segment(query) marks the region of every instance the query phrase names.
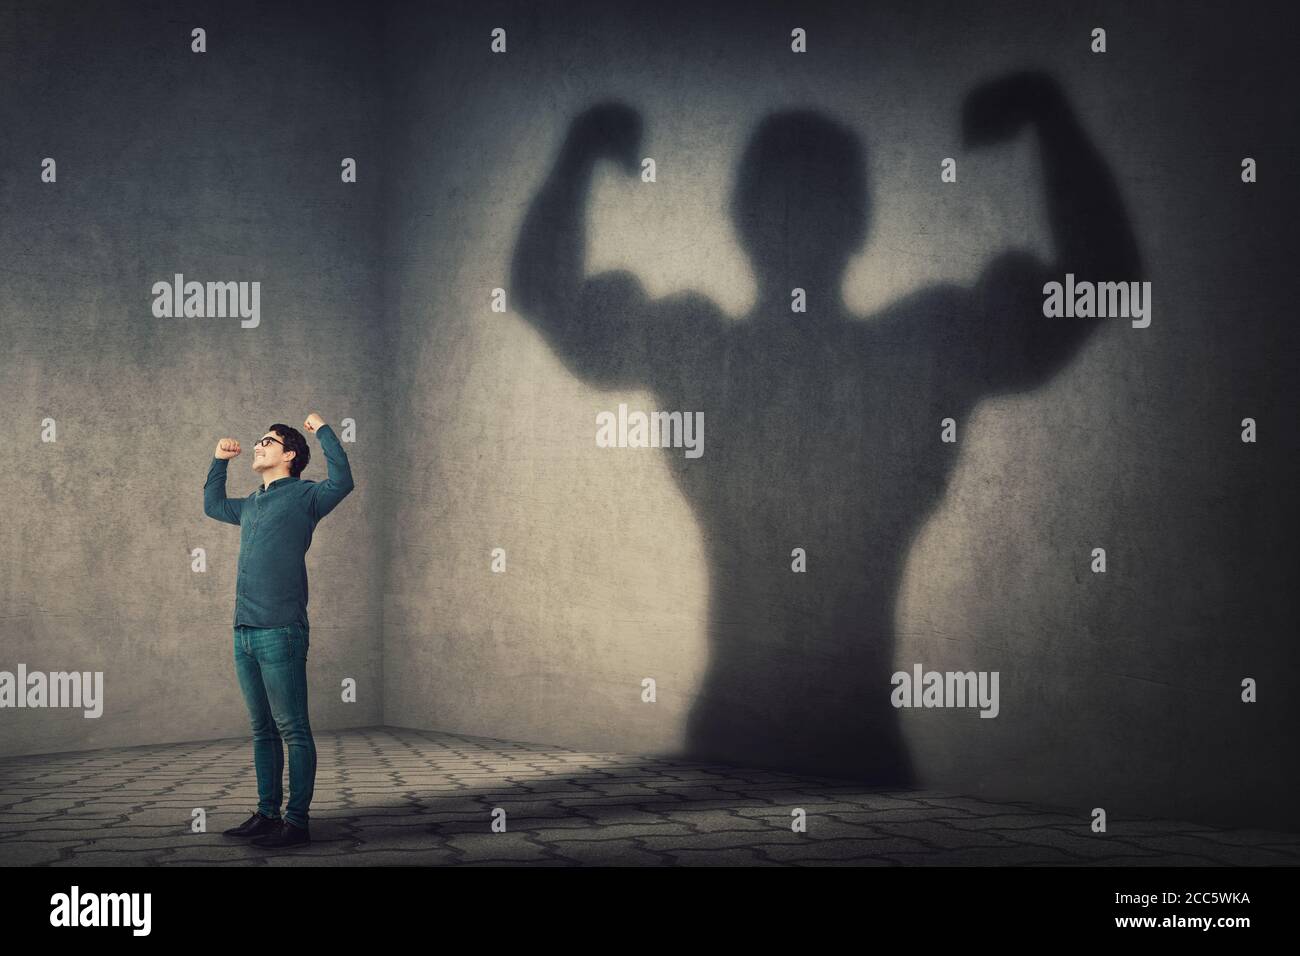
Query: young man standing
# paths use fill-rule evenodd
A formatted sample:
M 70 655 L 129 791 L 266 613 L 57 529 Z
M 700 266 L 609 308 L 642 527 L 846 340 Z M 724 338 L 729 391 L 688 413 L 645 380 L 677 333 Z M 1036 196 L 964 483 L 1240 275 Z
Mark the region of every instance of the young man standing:
M 241 453 L 239 441 L 225 437 L 218 442 L 204 489 L 204 512 L 211 518 L 241 526 L 234 624 L 234 665 L 252 722 L 255 766 L 259 802 L 256 811 L 240 826 L 224 831 L 227 836 L 255 837 L 253 844 L 271 848 L 310 842 L 307 813 L 314 787 L 316 752 L 308 718 L 306 659 L 309 645 L 308 588 L 305 558 L 316 525 L 354 488 L 349 463 L 337 436 L 317 413 L 309 414 L 303 427 L 318 436 L 327 461 L 328 479 L 322 482 L 299 479 L 311 456 L 303 434 L 285 424 L 273 424 L 255 446 L 252 467 L 262 478 L 262 486 L 241 500 L 225 497 L 227 462 Z M 280 814 L 284 760 L 282 740 L 288 745 L 290 795 L 282 824 Z

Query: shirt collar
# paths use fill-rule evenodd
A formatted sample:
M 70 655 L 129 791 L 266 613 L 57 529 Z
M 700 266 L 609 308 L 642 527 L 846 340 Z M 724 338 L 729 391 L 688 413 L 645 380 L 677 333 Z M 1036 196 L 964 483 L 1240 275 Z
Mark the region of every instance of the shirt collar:
M 278 486 L 288 482 L 293 482 L 301 479 L 293 476 L 285 476 L 274 480 L 264 487 L 258 489 L 258 494 L 263 494 L 270 491 Z

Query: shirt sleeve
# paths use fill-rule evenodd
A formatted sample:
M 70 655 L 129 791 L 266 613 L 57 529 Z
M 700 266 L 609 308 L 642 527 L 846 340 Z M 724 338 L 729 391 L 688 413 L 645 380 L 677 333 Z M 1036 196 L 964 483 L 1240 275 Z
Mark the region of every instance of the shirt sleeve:
M 348 459 L 337 436 L 329 424 L 317 428 L 316 433 L 326 458 L 328 476 L 325 481 L 311 483 L 307 493 L 307 506 L 310 516 L 317 521 L 329 514 L 343 498 L 353 490 L 353 480 Z
M 236 525 L 240 524 L 243 500 L 226 498 L 226 484 L 228 460 L 214 457 L 211 464 L 204 489 L 204 511 L 206 515 L 217 520 Z

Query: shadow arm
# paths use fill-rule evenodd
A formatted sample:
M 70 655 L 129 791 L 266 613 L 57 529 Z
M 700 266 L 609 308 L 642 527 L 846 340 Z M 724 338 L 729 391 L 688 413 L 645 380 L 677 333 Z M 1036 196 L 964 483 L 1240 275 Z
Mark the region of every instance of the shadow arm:
M 647 352 L 651 309 L 640 282 L 628 271 L 607 272 L 593 277 L 585 277 L 586 208 L 596 161 L 611 152 L 603 142 L 618 118 L 631 123 L 625 115 L 607 110 L 590 111 L 572 125 L 555 163 L 527 211 L 512 258 L 510 284 L 513 307 L 533 325 L 574 375 L 599 387 L 640 387 L 648 384 Z
M 986 135 L 989 127 L 1023 118 L 1036 133 L 1043 170 L 1046 209 L 1055 255 L 1054 263 L 1046 264 L 1022 251 L 1002 254 L 986 269 L 973 290 L 971 335 L 981 336 L 978 390 L 983 394 L 1039 387 L 1064 367 L 1107 319 L 1044 316 L 1043 307 L 1048 281 L 1064 282 L 1066 273 L 1073 273 L 1077 281 L 1128 282 L 1139 279 L 1141 264 L 1133 230 L 1112 173 L 1081 126 L 1071 106 L 1053 79 L 1040 74 L 1027 74 L 991 84 L 968 110 L 968 137 Z

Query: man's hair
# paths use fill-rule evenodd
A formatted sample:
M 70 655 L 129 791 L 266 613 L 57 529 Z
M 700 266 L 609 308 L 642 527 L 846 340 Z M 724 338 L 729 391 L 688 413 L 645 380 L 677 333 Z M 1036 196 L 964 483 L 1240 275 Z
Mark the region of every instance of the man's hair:
M 270 426 L 267 432 L 274 432 L 282 437 L 283 443 L 283 451 L 296 453 L 289 463 L 291 477 L 298 477 L 310 462 L 310 449 L 303 435 L 293 427 L 278 423 Z

